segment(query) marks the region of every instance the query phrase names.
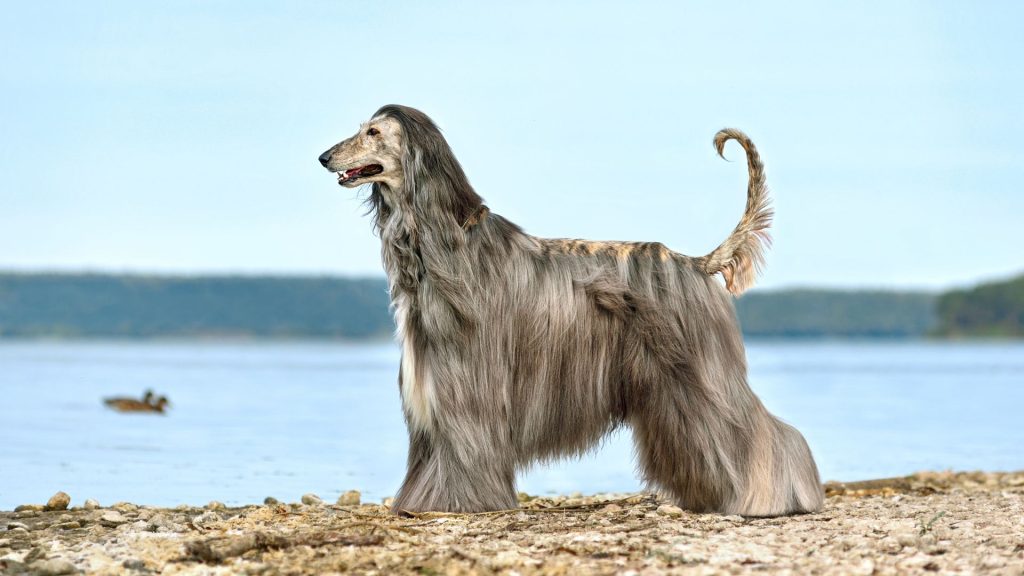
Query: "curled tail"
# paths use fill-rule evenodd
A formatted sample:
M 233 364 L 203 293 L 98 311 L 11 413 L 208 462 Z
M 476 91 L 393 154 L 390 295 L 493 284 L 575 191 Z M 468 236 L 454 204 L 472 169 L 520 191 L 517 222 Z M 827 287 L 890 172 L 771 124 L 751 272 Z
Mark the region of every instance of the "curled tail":
M 727 289 L 734 294 L 739 295 L 752 286 L 764 263 L 764 252 L 771 242 L 768 230 L 774 214 L 769 201 L 762 162 L 753 143 L 741 130 L 727 128 L 719 131 L 714 137 L 714 144 L 718 154 L 723 157 L 724 144 L 729 140 L 736 140 L 744 148 L 747 158 L 749 177 L 746 207 L 742 218 L 728 238 L 713 251 L 701 259 L 703 270 L 710 275 L 721 272 L 725 280 Z

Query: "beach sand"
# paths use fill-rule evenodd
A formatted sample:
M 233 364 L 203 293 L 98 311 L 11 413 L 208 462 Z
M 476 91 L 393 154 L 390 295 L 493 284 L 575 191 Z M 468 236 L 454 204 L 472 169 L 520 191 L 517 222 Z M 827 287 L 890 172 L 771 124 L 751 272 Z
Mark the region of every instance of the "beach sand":
M 381 504 L 335 505 L 304 497 L 307 502 L 227 508 L 214 502 L 204 507 L 155 508 L 127 503 L 91 509 L 70 508 L 61 496 L 50 501 L 55 510 L 29 505 L 16 512 L 0 512 L 0 574 L 320 574 L 343 573 L 388 574 L 838 574 L 975 573 L 1024 574 L 1024 473 L 978 473 L 926 472 L 903 478 L 826 485 L 827 501 L 821 513 L 785 518 L 760 519 L 685 512 L 651 495 L 521 498 L 521 509 L 473 515 L 429 513 L 410 517 L 394 517 Z

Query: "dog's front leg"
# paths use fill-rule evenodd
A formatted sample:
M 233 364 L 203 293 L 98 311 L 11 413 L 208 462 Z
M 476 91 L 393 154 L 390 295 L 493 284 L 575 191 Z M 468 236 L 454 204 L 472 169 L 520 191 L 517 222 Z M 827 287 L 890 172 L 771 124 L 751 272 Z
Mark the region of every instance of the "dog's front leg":
M 429 511 L 458 512 L 476 512 L 517 508 L 514 478 L 514 462 L 490 441 L 485 430 L 470 432 L 470 436 L 460 436 L 477 427 L 462 422 L 458 429 L 423 431 L 410 428 L 410 441 L 407 474 L 392 506 L 393 513 Z

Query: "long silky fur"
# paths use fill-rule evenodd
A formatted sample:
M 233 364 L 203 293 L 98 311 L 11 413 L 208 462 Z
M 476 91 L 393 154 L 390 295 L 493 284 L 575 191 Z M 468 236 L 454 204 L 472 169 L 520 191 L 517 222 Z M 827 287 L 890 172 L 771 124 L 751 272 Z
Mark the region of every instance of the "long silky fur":
M 407 473 L 392 510 L 474 512 L 517 507 L 515 473 L 540 460 L 583 454 L 617 426 L 628 425 L 634 432 L 640 470 L 647 484 L 689 510 L 763 516 L 817 511 L 822 505 L 823 492 L 812 455 L 800 432 L 770 415 L 748 386 L 744 348 L 730 295 L 712 275 L 723 271 L 731 291 L 738 293 L 752 284 L 771 217 L 760 159 L 749 139 L 737 130 L 722 130 L 714 141 L 719 153 L 727 139 L 737 139 L 747 152 L 750 180 L 746 213 L 730 238 L 708 256 L 693 258 L 672 252 L 660 243 L 537 239 L 483 205 L 438 128 L 425 114 L 410 108 L 392 105 L 381 108 L 376 116 L 395 118 L 402 128 L 402 189 L 375 182 L 368 202 L 382 248 L 403 353 L 399 384 L 410 438 Z

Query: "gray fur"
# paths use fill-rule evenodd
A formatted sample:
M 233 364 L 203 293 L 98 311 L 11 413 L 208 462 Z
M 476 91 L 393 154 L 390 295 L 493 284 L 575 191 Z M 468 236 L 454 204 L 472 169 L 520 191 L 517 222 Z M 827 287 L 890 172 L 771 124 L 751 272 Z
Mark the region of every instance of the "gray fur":
M 823 495 L 815 462 L 801 434 L 769 414 L 747 385 L 744 347 L 729 293 L 712 275 L 721 271 L 736 294 L 750 286 L 760 261 L 770 217 L 762 166 L 752 142 L 738 130 L 722 130 L 714 141 L 720 153 L 727 139 L 737 139 L 746 149 L 750 179 L 746 214 L 731 236 L 708 256 L 693 258 L 673 252 L 658 243 L 538 239 L 485 208 L 437 127 L 425 114 L 407 107 L 385 105 L 357 135 L 333 147 L 320 159 L 329 170 L 340 172 L 371 162 L 383 165 L 383 173 L 344 185 L 373 182 L 369 202 L 389 281 L 403 353 L 399 382 L 410 439 L 407 473 L 392 510 L 474 512 L 516 507 L 515 473 L 536 462 L 584 453 L 621 424 L 633 428 L 641 472 L 647 484 L 689 510 L 760 516 L 810 512 L 821 508 Z

